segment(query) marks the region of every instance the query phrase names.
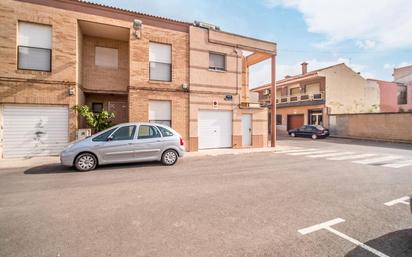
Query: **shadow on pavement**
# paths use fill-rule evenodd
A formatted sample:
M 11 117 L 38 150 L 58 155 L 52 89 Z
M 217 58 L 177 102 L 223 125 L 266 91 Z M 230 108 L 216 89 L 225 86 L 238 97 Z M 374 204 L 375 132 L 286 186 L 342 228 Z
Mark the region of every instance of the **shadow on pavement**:
M 412 229 L 404 229 L 406 230 L 401 230 L 387 234 L 378 238 L 371 240 L 365 243 L 367 245 L 389 256 L 404 257 L 408 257 L 412 256 Z M 373 254 L 360 247 L 357 247 L 345 255 L 345 257 L 362 257 L 377 256 Z
M 23 172 L 27 175 L 46 174 L 52 174 L 75 173 L 83 173 L 78 171 L 72 167 L 63 166 L 58 163 L 54 163 L 52 164 L 47 164 L 34 167 L 28 169 Z M 159 163 L 161 162 L 140 162 L 136 163 L 114 164 L 107 165 L 103 165 L 98 167 L 94 170 L 89 172 L 109 170 L 128 169 L 132 168 L 132 169 L 149 167 L 156 166 L 161 167 L 165 167 Z
M 35 174 L 53 174 L 68 173 L 77 172 L 74 168 L 63 166 L 58 163 L 54 163 L 52 164 L 46 164 L 38 166 L 33 167 L 28 169 L 24 171 L 24 174 L 32 175 Z

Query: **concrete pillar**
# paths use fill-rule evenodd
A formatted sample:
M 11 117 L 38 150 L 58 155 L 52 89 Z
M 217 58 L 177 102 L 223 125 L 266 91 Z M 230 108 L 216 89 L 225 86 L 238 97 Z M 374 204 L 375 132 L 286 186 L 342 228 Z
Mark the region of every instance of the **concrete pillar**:
M 242 80 L 241 97 L 241 101 L 244 102 L 249 102 L 249 68 L 245 57 L 243 57 L 242 60 Z
M 270 94 L 271 98 L 271 147 L 275 147 L 276 141 L 276 55 L 271 56 L 271 90 Z

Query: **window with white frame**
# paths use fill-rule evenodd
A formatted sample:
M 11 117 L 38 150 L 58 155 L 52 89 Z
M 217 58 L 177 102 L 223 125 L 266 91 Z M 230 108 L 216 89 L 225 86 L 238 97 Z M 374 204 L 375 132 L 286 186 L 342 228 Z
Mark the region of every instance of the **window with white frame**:
M 95 47 L 95 65 L 98 66 L 109 68 L 117 69 L 118 67 L 118 49 L 113 48 L 101 47 Z
M 50 25 L 46 25 L 20 21 L 18 24 L 18 69 L 34 70 L 43 71 L 51 71 L 52 49 L 52 28 Z
M 149 45 L 149 60 L 150 64 L 149 74 L 150 80 L 157 81 L 171 81 L 172 77 L 172 68 L 171 62 L 172 58 L 171 49 L 171 45 L 165 44 L 155 43 L 151 42 Z
M 209 53 L 209 69 L 223 71 L 227 70 L 226 69 L 225 55 L 223 54 L 213 53 Z

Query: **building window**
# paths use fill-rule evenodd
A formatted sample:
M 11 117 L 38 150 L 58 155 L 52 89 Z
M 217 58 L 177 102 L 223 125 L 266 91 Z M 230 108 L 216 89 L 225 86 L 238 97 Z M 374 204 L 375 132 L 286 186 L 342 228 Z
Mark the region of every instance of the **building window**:
M 407 104 L 407 86 L 405 85 L 398 85 L 397 92 L 397 99 L 398 105 Z
M 117 69 L 118 67 L 118 49 L 113 48 L 99 47 L 95 47 L 95 65 L 98 66 Z
M 282 125 L 282 115 L 278 114 L 276 116 L 276 125 Z
M 209 54 L 209 69 L 214 70 L 225 71 L 226 69 L 225 65 L 226 63 L 224 54 L 210 53 Z
M 52 47 L 52 27 L 48 25 L 37 24 L 33 23 L 23 22 L 18 22 L 18 69 L 32 70 L 43 71 L 51 71 Z
M 289 94 L 290 96 L 299 95 L 300 93 L 300 87 L 292 87 L 294 88 L 289 88 Z
M 101 113 L 103 110 L 103 103 L 92 103 L 92 109 L 93 113 Z
M 171 45 L 165 44 L 153 43 L 149 43 L 149 60 L 150 64 L 149 73 L 150 80 L 157 81 L 166 81 L 170 82 L 172 77 L 171 61 L 172 57 L 171 52 Z
M 164 101 L 152 100 L 150 101 L 149 102 L 149 122 L 164 125 L 170 127 L 171 127 L 171 102 L 169 101 Z

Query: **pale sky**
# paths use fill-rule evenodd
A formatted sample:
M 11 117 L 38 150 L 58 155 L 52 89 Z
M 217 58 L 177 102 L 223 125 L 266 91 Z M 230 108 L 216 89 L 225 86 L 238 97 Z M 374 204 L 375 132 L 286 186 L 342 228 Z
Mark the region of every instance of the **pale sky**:
M 300 72 L 300 63 L 304 61 L 309 63 L 309 70 L 344 62 L 365 77 L 386 80 L 391 80 L 392 68 L 412 64 L 412 5 L 411 0 L 257 0 L 213 0 L 92 0 L 95 2 L 137 11 L 176 19 L 191 22 L 199 20 L 218 25 L 222 30 L 272 41 L 278 43 L 277 78 L 281 79 L 286 75 L 294 75 Z M 250 87 L 258 86 L 270 81 L 269 62 L 256 65 L 251 70 Z

